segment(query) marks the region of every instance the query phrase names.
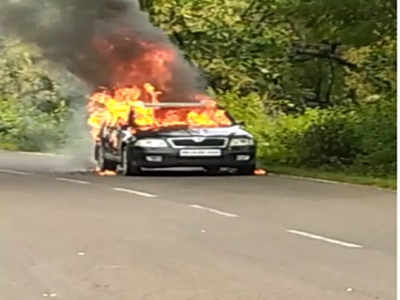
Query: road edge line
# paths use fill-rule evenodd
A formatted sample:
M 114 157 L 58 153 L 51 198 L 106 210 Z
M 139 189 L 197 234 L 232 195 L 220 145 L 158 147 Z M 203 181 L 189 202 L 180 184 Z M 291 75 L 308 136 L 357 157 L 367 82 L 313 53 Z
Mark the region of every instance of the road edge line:
M 365 247 L 362 245 L 357 244 L 338 240 L 318 235 L 311 233 L 306 232 L 293 229 L 287 229 L 286 232 L 297 235 L 305 237 L 316 240 L 318 240 L 338 245 L 349 248 L 358 248 L 360 249 Z
M 136 195 L 149 198 L 156 198 L 159 196 L 152 194 L 140 191 L 128 189 L 126 188 L 121 188 L 117 187 L 112 189 L 114 190 L 114 191 L 127 193 Z
M 191 204 L 193 205 L 189 205 L 189 207 L 206 211 L 219 215 L 232 218 L 239 218 L 240 216 L 236 214 L 230 213 L 215 209 L 207 207 L 202 206 L 197 204 Z

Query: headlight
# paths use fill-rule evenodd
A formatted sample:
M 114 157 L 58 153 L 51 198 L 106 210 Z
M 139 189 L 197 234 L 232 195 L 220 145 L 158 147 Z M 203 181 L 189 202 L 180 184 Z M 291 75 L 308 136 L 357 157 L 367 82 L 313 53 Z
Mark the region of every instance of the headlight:
M 254 140 L 249 138 L 235 138 L 231 140 L 230 145 L 231 147 L 240 146 L 253 146 L 254 144 Z
M 140 139 L 142 140 L 138 140 L 135 144 L 136 147 L 147 148 L 164 148 L 168 147 L 167 143 L 164 140 L 160 139 Z

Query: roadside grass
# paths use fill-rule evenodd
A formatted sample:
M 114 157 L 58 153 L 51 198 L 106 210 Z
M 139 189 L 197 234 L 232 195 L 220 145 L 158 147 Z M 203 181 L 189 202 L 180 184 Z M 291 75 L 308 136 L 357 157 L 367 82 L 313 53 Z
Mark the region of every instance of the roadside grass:
M 363 175 L 342 171 L 326 171 L 314 168 L 298 168 L 286 166 L 278 165 L 270 165 L 265 163 L 261 164 L 269 173 L 273 173 L 283 175 L 287 175 L 305 177 L 317 179 L 321 179 L 347 183 L 365 185 L 372 186 L 376 186 L 382 188 L 396 190 L 397 188 L 397 180 L 396 176 L 379 177 L 375 177 L 368 175 Z
M 17 151 L 21 150 L 16 144 L 5 142 L 1 142 L 0 140 L 0 150 L 11 151 Z

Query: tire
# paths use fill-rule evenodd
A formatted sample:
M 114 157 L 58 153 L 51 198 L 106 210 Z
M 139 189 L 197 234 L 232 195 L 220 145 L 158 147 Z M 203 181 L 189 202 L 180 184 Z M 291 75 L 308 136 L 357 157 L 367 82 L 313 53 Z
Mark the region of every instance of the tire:
M 120 171 L 121 175 L 125 176 L 129 176 L 136 175 L 140 174 L 140 169 L 136 166 L 132 166 L 132 164 L 128 162 L 130 162 L 130 160 L 129 153 L 127 147 L 124 147 L 122 151 L 121 158 L 121 166 Z
M 249 176 L 254 175 L 255 167 L 255 165 L 249 165 L 249 166 L 238 168 L 237 173 L 239 174 L 237 175 L 245 176 Z
M 100 145 L 97 143 L 96 143 L 94 151 L 94 158 L 96 162 L 99 160 L 99 153 Z
M 98 150 L 98 158 L 97 160 L 98 166 L 101 172 L 103 172 L 107 170 L 112 171 L 116 171 L 117 165 L 116 163 L 106 158 L 105 157 L 105 151 L 103 146 L 99 146 L 97 152 Z
M 209 176 L 215 176 L 219 174 L 220 168 L 218 167 L 209 167 L 211 168 L 206 168 L 206 174 Z

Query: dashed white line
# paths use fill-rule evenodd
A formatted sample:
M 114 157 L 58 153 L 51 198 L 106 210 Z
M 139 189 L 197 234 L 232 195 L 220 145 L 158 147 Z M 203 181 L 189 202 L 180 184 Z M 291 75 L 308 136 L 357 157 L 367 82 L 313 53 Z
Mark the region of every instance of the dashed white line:
M 219 215 L 232 218 L 238 218 L 239 216 L 239 215 L 222 211 L 216 209 L 205 207 L 200 205 L 194 204 L 195 205 L 190 205 L 190 207 L 203 210 Z
M 22 175 L 26 176 L 28 175 L 32 175 L 32 173 L 25 172 L 12 170 L 2 169 L 0 169 L 0 173 L 15 175 Z
M 24 152 L 18 151 L 20 152 L 16 152 L 16 153 L 24 155 L 38 156 L 51 157 L 60 157 L 63 155 L 59 155 L 54 153 L 49 153 L 33 152 Z
M 144 197 L 152 198 L 156 198 L 158 196 L 149 193 L 133 190 L 128 189 L 124 188 L 113 188 L 114 191 L 122 192 L 136 195 Z
M 60 177 L 55 179 L 58 181 L 67 182 L 72 183 L 86 185 L 90 184 L 90 182 L 86 181 L 72 179 L 68 178 L 64 178 Z
M 286 232 L 293 234 L 298 235 L 317 240 L 319 240 L 330 243 L 335 244 L 346 247 L 351 248 L 363 248 L 363 246 L 361 245 L 356 244 L 342 241 L 337 240 L 326 237 L 321 236 L 314 234 L 296 230 L 290 229 Z

